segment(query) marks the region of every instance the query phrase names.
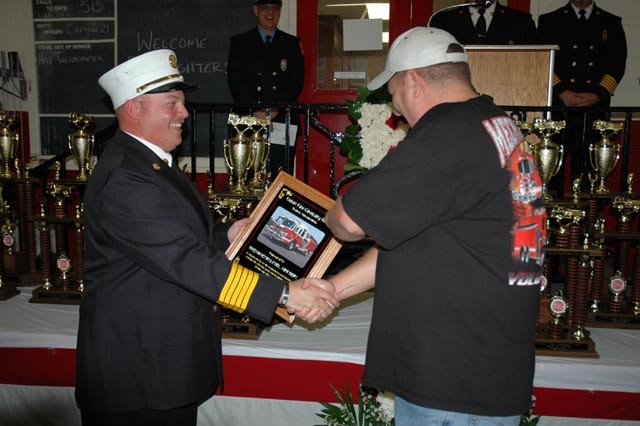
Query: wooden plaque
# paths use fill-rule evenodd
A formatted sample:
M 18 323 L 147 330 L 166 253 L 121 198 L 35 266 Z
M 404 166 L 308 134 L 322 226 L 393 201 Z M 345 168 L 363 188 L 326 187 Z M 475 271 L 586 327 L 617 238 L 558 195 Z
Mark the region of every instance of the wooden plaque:
M 333 237 L 323 220 L 327 210 L 333 206 L 334 200 L 286 173 L 280 172 L 251 214 L 252 221 L 233 242 L 226 252 L 228 258 L 252 270 L 289 282 L 305 277 L 314 278 L 321 278 L 341 247 L 341 243 Z M 277 308 L 276 313 L 288 322 L 292 322 L 295 317 L 282 308 Z

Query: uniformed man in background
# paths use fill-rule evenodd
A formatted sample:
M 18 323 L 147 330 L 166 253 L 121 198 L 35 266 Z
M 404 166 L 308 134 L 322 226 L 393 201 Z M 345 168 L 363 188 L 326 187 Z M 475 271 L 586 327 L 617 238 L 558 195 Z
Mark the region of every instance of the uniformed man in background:
M 547 14 L 540 15 L 538 23 L 539 44 L 550 44 L 559 45 L 560 50 L 556 53 L 553 80 L 553 105 L 584 108 L 609 106 L 615 90 L 624 74 L 627 54 L 626 38 L 620 18 L 599 8 L 592 0 L 571 0 L 565 6 Z M 599 139 L 598 133 L 592 130 L 593 120 L 604 118 L 604 114 L 591 113 L 587 115 L 585 122 L 583 112 L 574 112 L 567 115 L 567 124 L 564 131 L 565 151 L 571 152 L 571 175 L 573 179 L 589 171 L 588 154 L 588 146 Z M 555 119 L 564 119 L 563 115 L 555 114 Z
M 443 29 L 452 34 L 462 45 L 508 45 L 531 44 L 536 43 L 536 29 L 531 14 L 515 9 L 504 6 L 497 1 L 493 0 L 488 8 L 473 6 L 453 9 L 434 14 L 430 22 L 430 26 Z
M 304 61 L 300 39 L 277 28 L 281 14 L 282 0 L 254 0 L 253 9 L 258 22 L 254 29 L 231 37 L 227 69 L 229 87 L 235 103 L 254 104 L 254 115 L 263 118 L 267 115 L 265 109 L 259 107 L 260 104 L 279 103 L 297 103 L 304 83 Z M 288 162 L 284 161 L 285 151 L 283 146 L 271 144 L 270 171 L 275 175 L 280 167 L 292 173 L 296 133 L 290 139 L 291 145 Z M 286 118 L 284 112 L 271 108 L 272 121 L 284 123 Z M 299 121 L 297 113 L 291 113 L 291 123 L 297 125 Z

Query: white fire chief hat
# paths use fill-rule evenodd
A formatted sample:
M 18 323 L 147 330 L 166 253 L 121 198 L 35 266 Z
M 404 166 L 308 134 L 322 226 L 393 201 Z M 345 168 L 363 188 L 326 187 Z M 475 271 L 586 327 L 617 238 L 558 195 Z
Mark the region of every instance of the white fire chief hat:
M 174 52 L 168 49 L 161 49 L 147 52 L 126 61 L 118 65 L 100 77 L 98 83 L 107 93 L 112 101 L 115 110 L 128 100 L 147 93 L 160 93 L 180 90 L 186 92 L 198 89 L 198 87 L 184 82 L 184 77 L 179 73 L 177 57 Z
M 449 32 L 433 27 L 414 27 L 399 36 L 393 43 L 389 50 L 384 70 L 367 84 L 368 89 L 375 90 L 387 83 L 395 73 L 412 69 L 416 69 L 447 62 L 468 62 L 468 54 L 461 52 L 447 52 L 450 44 L 460 44 Z

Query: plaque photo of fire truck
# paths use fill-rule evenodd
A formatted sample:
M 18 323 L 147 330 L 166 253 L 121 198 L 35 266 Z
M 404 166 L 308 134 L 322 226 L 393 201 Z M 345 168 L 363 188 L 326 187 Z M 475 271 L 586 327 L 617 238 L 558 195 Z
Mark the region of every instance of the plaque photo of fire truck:
M 281 207 L 278 207 L 268 221 L 258 238 L 258 239 L 281 254 L 286 256 L 294 263 L 301 267 L 305 265 L 310 255 L 315 251 L 318 246 L 318 242 L 323 240 L 326 234 L 303 219 L 295 216 Z M 297 252 L 301 256 L 295 256 Z M 289 252 L 283 251 L 282 247 Z

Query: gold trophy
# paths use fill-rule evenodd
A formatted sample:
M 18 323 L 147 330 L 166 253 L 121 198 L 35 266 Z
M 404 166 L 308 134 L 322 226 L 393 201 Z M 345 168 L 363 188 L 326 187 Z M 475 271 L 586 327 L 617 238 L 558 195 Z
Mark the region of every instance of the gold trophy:
M 69 113 L 69 122 L 78 130 L 74 133 L 68 136 L 68 144 L 75 161 L 78 166 L 79 173 L 77 177 L 78 181 L 87 181 L 91 171 L 91 157 L 93 152 L 94 136 L 87 131 L 87 128 L 94 124 L 94 117 L 86 116 L 81 114 Z
M 607 177 L 614 168 L 619 158 L 620 144 L 611 144 L 610 139 L 614 137 L 622 128 L 622 123 L 614 123 L 602 120 L 598 120 L 593 123 L 593 128 L 600 132 L 602 139 L 595 144 L 590 144 L 589 149 L 589 156 L 591 165 L 598 175 L 598 184 L 594 191 L 600 194 L 610 193 L 609 189 L 605 185 L 605 181 Z
M 549 203 L 554 200 L 548 193 L 547 186 L 552 177 L 556 175 L 562 166 L 564 150 L 562 145 L 556 144 L 550 138 L 565 128 L 565 121 L 550 121 L 539 117 L 534 120 L 533 127 L 533 132 L 542 140 L 536 144 L 530 144 L 530 148 L 534 154 L 539 172 L 540 172 L 542 183 L 542 189 L 545 201 Z
M 251 116 L 246 116 L 240 117 L 235 114 L 229 114 L 228 120 L 228 124 L 232 125 L 235 133 L 231 138 L 224 141 L 223 151 L 225 160 L 229 170 L 231 192 L 235 194 L 248 194 L 249 192 L 245 184 L 248 170 L 252 167 L 254 160 L 251 139 L 244 135 L 253 123 L 255 118 Z
M 585 218 L 586 214 L 584 210 L 567 208 L 568 207 L 554 206 L 549 215 L 549 217 L 553 219 L 557 222 L 558 226 L 558 233 L 562 234 L 566 234 L 569 230 L 569 226 L 572 224 L 578 224 Z
M 14 173 L 11 171 L 12 159 L 16 156 L 19 142 L 19 136 L 17 132 L 13 131 L 14 122 L 14 118 L 9 116 L 4 111 L 0 111 L 0 162 L 2 170 L 0 173 L 0 177 L 5 178 L 10 178 L 14 177 Z
M 262 173 L 270 152 L 270 144 L 265 135 L 266 132 L 270 125 L 270 120 L 267 118 L 262 119 L 258 118 L 254 118 L 255 122 L 252 126 L 253 133 L 251 143 L 251 148 L 253 159 L 253 163 L 251 169 L 253 172 L 253 176 L 249 183 L 249 188 L 254 191 L 259 192 L 264 191 L 265 186 L 265 182 L 262 177 Z

